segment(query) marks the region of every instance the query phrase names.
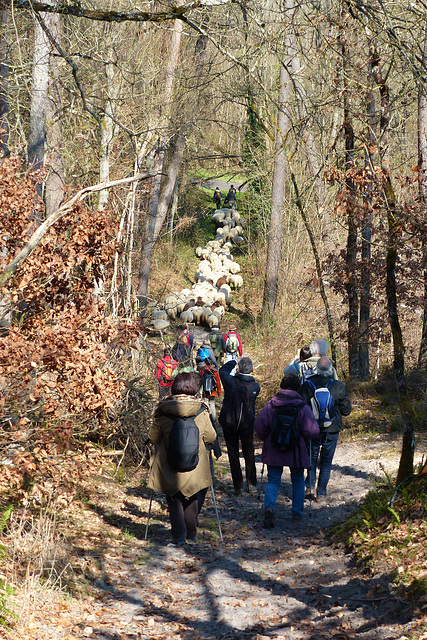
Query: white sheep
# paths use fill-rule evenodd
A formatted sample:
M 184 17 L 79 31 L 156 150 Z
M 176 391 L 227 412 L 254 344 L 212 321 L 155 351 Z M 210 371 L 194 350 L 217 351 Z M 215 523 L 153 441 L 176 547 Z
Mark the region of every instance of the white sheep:
M 194 318 L 191 310 L 189 309 L 186 310 L 181 312 L 180 315 L 180 319 L 184 324 L 188 324 L 194 322 Z
M 231 274 L 229 278 L 229 284 L 235 288 L 239 288 L 243 286 L 243 279 L 241 275 L 239 274 Z
M 154 309 L 152 315 L 153 320 L 155 319 L 168 320 L 167 312 L 165 310 L 161 309 Z
M 197 323 L 195 324 L 200 324 L 202 318 L 203 312 L 203 307 L 195 306 L 188 310 L 192 313 L 195 322 Z

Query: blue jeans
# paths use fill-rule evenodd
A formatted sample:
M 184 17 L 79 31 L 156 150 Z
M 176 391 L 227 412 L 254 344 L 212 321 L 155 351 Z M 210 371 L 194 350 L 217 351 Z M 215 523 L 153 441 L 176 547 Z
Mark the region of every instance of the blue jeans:
M 316 482 L 316 476 L 318 459 L 320 454 L 320 458 L 319 473 L 317 485 L 317 496 L 326 496 L 326 491 L 331 472 L 332 463 L 338 440 L 339 433 L 322 433 L 316 438 L 311 441 L 311 469 L 307 473 L 305 484 L 308 489 L 310 485 L 313 492 Z
M 267 477 L 267 482 L 265 490 L 264 504 L 264 508 L 271 508 L 274 512 L 279 489 L 283 468 L 282 466 L 277 466 L 267 465 L 268 472 Z M 292 513 L 296 513 L 302 515 L 304 506 L 304 493 L 305 489 L 304 482 L 304 468 L 290 468 L 292 487 Z

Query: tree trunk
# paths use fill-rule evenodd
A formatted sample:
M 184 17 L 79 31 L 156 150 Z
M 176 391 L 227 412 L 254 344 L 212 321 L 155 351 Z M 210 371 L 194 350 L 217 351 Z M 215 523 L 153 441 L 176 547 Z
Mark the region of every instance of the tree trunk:
M 107 62 L 105 66 L 105 70 L 107 90 L 107 96 L 104 107 L 104 112 L 100 119 L 100 157 L 99 182 L 105 181 L 108 182 L 110 178 L 110 153 L 115 135 L 116 129 L 114 121 L 114 105 L 120 90 L 120 83 L 117 78 L 112 60 L 114 56 L 114 48 L 109 46 L 107 52 Z M 104 190 L 99 193 L 98 204 L 98 210 L 103 210 L 107 204 L 109 191 Z M 107 40 L 110 35 L 110 31 L 108 27 L 103 32 Z
M 59 79 L 60 75 L 60 59 L 50 56 L 50 77 L 51 79 L 47 104 L 46 154 L 45 163 L 47 169 L 47 173 L 45 181 L 45 212 L 47 217 L 57 210 L 63 201 L 64 197 L 64 172 L 63 149 L 63 136 L 61 116 L 62 107 L 62 103 Z M 50 30 L 53 38 L 60 43 L 61 35 L 61 18 L 59 14 L 51 14 Z
M 37 19 L 35 22 L 35 37 L 34 41 L 31 95 L 30 126 L 28 144 L 28 163 L 32 170 L 38 170 L 44 165 L 44 159 L 46 136 L 46 119 L 48 99 L 49 73 L 49 63 L 51 48 L 50 43 L 46 34 Z M 52 14 L 43 13 L 41 16 L 46 26 L 50 29 L 51 26 Z
M 287 167 L 287 162 L 285 150 L 286 138 L 290 121 L 288 107 L 290 92 L 290 84 L 291 80 L 288 69 L 292 55 L 291 27 L 288 26 L 285 41 L 285 51 L 280 71 L 279 84 L 277 129 L 275 136 L 275 150 L 271 202 L 270 222 L 267 240 L 267 252 L 264 291 L 263 302 L 263 313 L 265 317 L 272 318 L 275 312 L 278 298 L 283 225 L 284 196 Z M 291 23 L 295 10 L 294 0 L 286 0 L 286 19 Z
M 9 73 L 9 59 L 8 44 L 5 32 L 9 19 L 9 8 L 2 8 L 0 11 L 1 29 L 0 38 L 0 130 L 0 149 L 6 157 L 9 156 L 8 142 L 9 134 L 8 114 L 9 112 L 9 99 L 8 95 L 9 91 L 8 85 Z
M 422 51 L 422 58 L 420 66 L 420 73 L 418 93 L 418 188 L 420 207 L 424 214 L 423 217 L 425 219 L 427 211 L 427 22 L 425 23 L 424 36 Z M 422 334 L 419 353 L 419 366 L 424 369 L 427 369 L 427 242 L 424 234 L 423 237 L 423 267 L 424 289 L 424 302 Z
M 359 378 L 359 355 L 358 350 L 359 328 L 359 305 L 357 275 L 357 230 L 354 218 L 355 196 L 355 189 L 351 172 L 354 168 L 354 132 L 351 119 L 349 91 L 347 81 L 347 69 L 348 65 L 346 45 L 340 33 L 340 39 L 343 67 L 343 85 L 345 152 L 347 213 L 348 229 L 346 260 L 346 287 L 349 311 L 348 330 L 348 347 L 349 369 L 350 376 Z
M 369 345 L 370 341 L 370 304 L 371 282 L 371 252 L 372 216 L 373 169 L 372 150 L 377 144 L 375 132 L 375 121 L 376 117 L 375 98 L 373 90 L 374 79 L 372 73 L 372 67 L 376 64 L 377 58 L 374 51 L 371 50 L 368 65 L 366 103 L 366 112 L 368 129 L 365 146 L 365 170 L 367 183 L 365 187 L 363 219 L 361 235 L 362 240 L 361 253 L 362 264 L 361 275 L 359 332 L 359 371 L 361 380 L 367 380 L 370 373 Z
M 166 71 L 166 77 L 163 98 L 164 111 L 158 128 L 162 132 L 158 139 L 157 148 L 151 172 L 155 174 L 152 183 L 150 208 L 147 217 L 145 228 L 146 229 L 142 247 L 138 283 L 138 298 L 139 310 L 143 318 L 147 302 L 148 286 L 152 254 L 157 237 L 164 220 L 160 215 L 159 206 L 163 169 L 167 144 L 167 138 L 169 131 L 176 67 L 177 69 L 183 24 L 180 20 L 175 20 L 171 40 L 169 62 Z M 159 229 L 157 235 L 155 229 Z
M 138 292 L 139 308 L 143 317 L 147 302 L 148 286 L 151 265 L 151 261 L 154 245 L 157 240 L 168 211 L 168 207 L 172 197 L 179 170 L 183 159 L 186 143 L 186 136 L 180 133 L 175 144 L 174 152 L 168 167 L 167 178 L 156 208 L 155 214 L 151 209 L 148 218 L 148 223 L 147 236 L 144 241 L 142 253 L 141 266 L 139 274 L 139 287 Z

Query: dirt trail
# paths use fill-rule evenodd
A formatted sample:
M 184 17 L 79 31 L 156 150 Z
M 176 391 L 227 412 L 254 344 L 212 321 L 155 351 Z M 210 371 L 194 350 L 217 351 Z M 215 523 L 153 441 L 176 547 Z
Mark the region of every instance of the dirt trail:
M 395 469 L 398 458 L 398 444 L 378 438 L 339 445 L 335 456 L 328 504 L 313 504 L 311 516 L 307 507 L 302 523 L 292 524 L 290 518 L 290 480 L 286 469 L 277 505 L 277 525 L 272 531 L 262 530 L 262 505 L 256 493 L 237 497 L 231 494 L 231 480 L 225 460 L 221 461 L 215 490 L 224 538 L 220 542 L 212 498 L 208 496 L 201 518 L 198 542 L 180 550 L 166 545 L 170 540 L 168 519 L 163 496 L 155 496 L 148 541 L 144 540 L 149 494 L 139 486 L 141 478 L 122 486 L 104 481 L 97 486 L 98 494 L 93 499 L 90 510 L 80 516 L 82 531 L 81 554 L 87 562 L 92 561 L 92 585 L 95 597 L 83 612 L 75 611 L 71 635 L 61 634 L 51 625 L 43 624 L 38 638 L 96 638 L 100 640 L 135 640 L 169 638 L 189 640 L 223 638 L 264 640 L 276 638 L 315 640 L 323 638 L 400 639 L 411 638 L 413 622 L 406 618 L 405 605 L 393 592 L 385 576 L 364 576 L 355 568 L 343 545 L 330 546 L 323 535 L 326 527 L 347 517 L 377 479 L 384 477 L 384 470 Z

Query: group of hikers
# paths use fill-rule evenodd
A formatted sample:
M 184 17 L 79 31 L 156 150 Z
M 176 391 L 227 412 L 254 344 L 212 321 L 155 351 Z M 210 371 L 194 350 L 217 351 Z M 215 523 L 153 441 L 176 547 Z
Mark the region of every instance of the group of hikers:
M 233 184 L 232 184 L 229 189 L 224 199 L 223 206 L 226 207 L 227 205 L 231 208 L 234 209 L 236 205 L 236 190 Z M 213 195 L 213 200 L 215 203 L 217 209 L 221 209 L 222 194 L 220 189 L 217 186 Z
M 167 350 L 156 366 L 156 376 L 159 381 L 159 402 L 154 412 L 153 423 L 148 435 L 149 441 L 157 447 L 152 460 L 148 485 L 152 490 L 166 494 L 174 546 L 182 546 L 196 538 L 198 519 L 208 488 L 213 484 L 212 450 L 217 460 L 221 455 L 216 418 L 216 399 L 224 395 L 218 418 L 226 445 L 235 496 L 257 486 L 254 444 L 254 432 L 262 442 L 262 464 L 267 466 L 267 481 L 265 487 L 263 528 L 270 529 L 275 526 L 275 507 L 284 466 L 289 467 L 292 487 L 292 522 L 299 522 L 303 514 L 305 499 L 326 502 L 327 489 L 339 433 L 342 427 L 342 417 L 351 414 L 351 404 L 345 385 L 339 381 L 331 360 L 326 356 L 328 345 L 326 340 L 317 339 L 300 350 L 300 354 L 284 370 L 279 390 L 255 416 L 255 406 L 261 387 L 253 376 L 253 363 L 249 357 L 242 357 L 242 344 L 234 324 L 223 337 L 215 326 L 197 351 L 195 367 L 190 360 L 195 338 L 185 326 L 172 350 Z M 184 343 L 183 334 L 188 348 L 184 359 L 179 348 Z M 240 462 L 240 448 L 244 461 L 244 476 Z

